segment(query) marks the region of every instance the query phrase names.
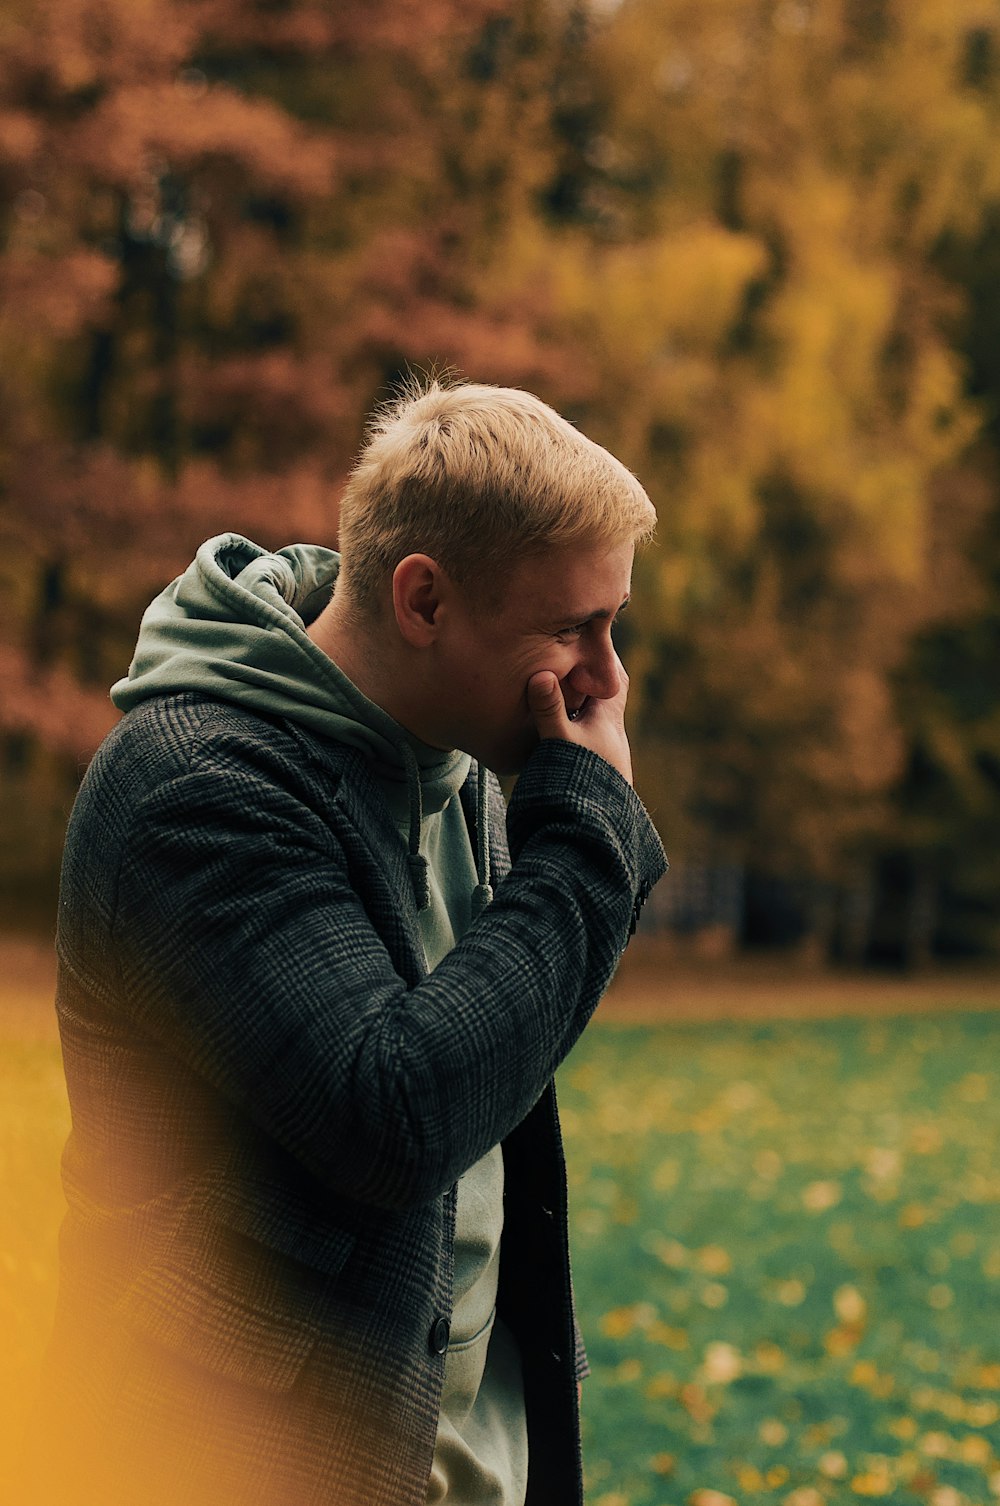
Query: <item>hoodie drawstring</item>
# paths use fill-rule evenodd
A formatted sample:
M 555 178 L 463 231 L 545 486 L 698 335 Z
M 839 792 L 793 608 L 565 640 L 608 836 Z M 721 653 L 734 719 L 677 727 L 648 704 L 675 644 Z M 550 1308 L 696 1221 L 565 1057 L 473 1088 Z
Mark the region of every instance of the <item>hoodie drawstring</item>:
M 420 850 L 423 809 L 420 769 L 413 749 L 404 738 L 399 745 L 405 764 L 409 798 L 408 861 L 413 891 L 418 910 L 426 910 L 430 904 L 429 878 L 427 860 Z M 477 838 L 477 883 L 471 894 L 471 912 L 474 920 L 493 900 L 493 891 L 490 881 L 489 792 L 487 771 L 478 763 L 476 767 L 477 793 L 476 834 Z
M 471 904 L 473 921 L 493 900 L 493 891 L 490 880 L 489 814 L 488 783 L 487 772 L 478 762 L 476 766 L 477 790 L 477 871 L 478 883 L 473 891 Z

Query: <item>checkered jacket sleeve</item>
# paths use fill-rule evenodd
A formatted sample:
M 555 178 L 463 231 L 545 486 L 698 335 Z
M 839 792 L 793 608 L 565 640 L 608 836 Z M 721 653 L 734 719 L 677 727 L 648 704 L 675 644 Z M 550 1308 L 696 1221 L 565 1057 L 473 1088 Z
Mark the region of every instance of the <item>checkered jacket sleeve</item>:
M 311 759 L 278 725 L 180 696 L 131 714 L 123 739 L 143 738 L 144 757 L 133 748 L 91 782 L 100 789 L 107 851 L 88 860 L 118 867 L 104 885 L 120 1000 L 127 1000 L 137 1024 L 209 1083 L 333 1192 L 388 1209 L 413 1207 L 439 1196 L 528 1114 L 583 1029 L 611 976 L 643 899 L 665 865 L 659 841 L 635 792 L 608 763 L 576 745 L 547 741 L 532 755 L 511 800 L 507 824 L 512 864 L 491 905 L 432 974 L 423 976 L 416 945 L 407 976 L 405 936 L 416 932 L 408 885 L 392 865 L 406 862 L 387 812 L 378 831 L 364 829 L 381 803 L 350 753 Z

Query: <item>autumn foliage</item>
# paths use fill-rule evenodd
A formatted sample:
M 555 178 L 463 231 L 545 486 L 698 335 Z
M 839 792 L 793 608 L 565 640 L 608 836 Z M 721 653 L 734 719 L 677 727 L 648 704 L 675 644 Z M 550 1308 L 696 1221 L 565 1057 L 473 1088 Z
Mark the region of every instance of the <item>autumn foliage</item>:
M 861 956 L 883 937 L 893 955 L 1000 946 L 988 906 L 1000 813 L 998 523 L 993 484 L 1000 368 L 987 333 L 1000 325 L 998 282 L 985 276 L 999 217 L 1000 23 L 983 0 L 633 0 L 590 6 L 566 0 L 43 0 L 0 0 L 0 574 L 6 602 L 0 633 L 1 880 L 8 891 L 46 890 L 78 772 L 113 718 L 106 687 L 125 670 L 142 606 L 211 533 L 235 528 L 266 544 L 335 537 L 337 493 L 371 405 L 406 366 L 452 366 L 471 377 L 532 387 L 622 456 L 652 492 L 662 520 L 626 626 L 639 780 L 681 870 L 686 856 L 781 877 L 823 948 Z

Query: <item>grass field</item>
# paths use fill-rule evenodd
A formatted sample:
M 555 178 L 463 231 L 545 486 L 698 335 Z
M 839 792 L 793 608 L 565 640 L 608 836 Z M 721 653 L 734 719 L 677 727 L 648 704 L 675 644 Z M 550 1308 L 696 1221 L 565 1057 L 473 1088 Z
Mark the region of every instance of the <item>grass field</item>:
M 803 1506 L 873 1497 L 938 1506 L 986 1505 L 1000 1494 L 1000 1013 L 946 1014 L 938 1016 L 594 1029 L 584 1038 L 561 1074 L 573 1211 L 577 1297 L 594 1373 L 584 1392 L 588 1502 L 598 1506 L 719 1506 L 774 1501 Z
M 926 999 L 919 1015 L 622 1025 L 621 999 L 580 1043 L 560 1074 L 572 1199 L 577 1297 L 594 1371 L 583 1392 L 589 1506 L 750 1506 L 759 1502 L 814 1506 L 869 1497 L 934 1506 L 985 1506 L 1000 1496 L 1000 1012 L 936 1010 Z M 55 1240 L 62 1211 L 57 1165 L 69 1118 L 43 979 L 17 986 L 0 982 L 0 1177 L 6 1210 L 0 1229 L 0 1459 L 8 1457 L 20 1429 L 54 1299 Z M 787 986 L 775 1013 L 794 1013 Z

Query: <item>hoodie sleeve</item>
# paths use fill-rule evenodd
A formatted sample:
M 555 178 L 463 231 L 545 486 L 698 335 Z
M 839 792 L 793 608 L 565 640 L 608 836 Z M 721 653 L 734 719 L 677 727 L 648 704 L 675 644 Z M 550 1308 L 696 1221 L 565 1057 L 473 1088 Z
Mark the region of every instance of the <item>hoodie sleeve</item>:
M 400 975 L 358 871 L 355 833 L 318 804 L 289 759 L 260 739 L 194 759 L 162 778 L 128 808 L 108 947 L 116 975 L 113 1004 L 335 1192 L 385 1208 L 411 1207 L 440 1195 L 527 1114 L 584 1028 L 609 981 L 645 896 L 665 866 L 660 842 L 636 794 L 615 770 L 596 755 L 566 743 L 545 743 L 532 757 L 514 793 L 508 820 L 512 865 L 492 904 L 432 974 L 415 982 Z M 77 847 L 91 839 L 83 811 L 70 838 Z

